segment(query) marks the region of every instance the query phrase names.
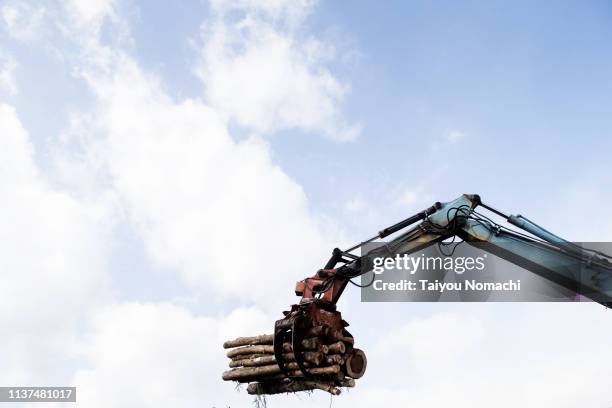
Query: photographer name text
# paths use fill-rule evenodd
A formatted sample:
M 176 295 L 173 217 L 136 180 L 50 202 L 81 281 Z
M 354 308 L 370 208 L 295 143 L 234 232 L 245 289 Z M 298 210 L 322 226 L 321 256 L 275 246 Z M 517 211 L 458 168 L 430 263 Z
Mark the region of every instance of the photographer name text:
M 443 292 L 464 291 L 521 291 L 521 280 L 510 280 L 503 282 L 482 282 L 474 280 L 467 280 L 460 282 L 443 282 L 438 280 L 432 281 L 425 279 L 421 279 L 417 281 L 413 281 L 404 279 L 397 282 L 386 282 L 376 279 L 373 283 L 373 289 L 377 291 L 423 291 L 445 293 Z

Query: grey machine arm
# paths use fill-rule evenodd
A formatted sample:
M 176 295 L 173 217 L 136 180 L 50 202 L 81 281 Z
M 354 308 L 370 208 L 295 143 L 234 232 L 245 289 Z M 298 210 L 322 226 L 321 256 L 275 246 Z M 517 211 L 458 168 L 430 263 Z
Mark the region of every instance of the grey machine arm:
M 588 249 L 567 241 L 553 234 L 524 217 L 519 215 L 508 216 L 497 210 L 483 203 L 478 195 L 464 195 L 453 201 L 437 205 L 407 220 L 422 221 L 381 247 L 370 251 L 364 257 L 389 256 L 390 252 L 394 254 L 410 254 L 455 236 L 472 245 L 485 244 L 485 250 L 567 289 L 608 307 L 612 307 L 612 257 L 601 252 Z M 345 251 L 340 251 L 340 260 L 351 256 L 352 260 L 337 268 L 334 278 L 348 280 L 368 272 L 362 265 L 363 257 L 356 257 L 348 253 L 364 243 Z M 516 231 L 501 225 L 476 210 L 479 205 L 523 231 Z M 393 230 L 385 229 L 372 239 L 384 237 L 387 232 L 396 232 L 408 226 L 404 224 Z

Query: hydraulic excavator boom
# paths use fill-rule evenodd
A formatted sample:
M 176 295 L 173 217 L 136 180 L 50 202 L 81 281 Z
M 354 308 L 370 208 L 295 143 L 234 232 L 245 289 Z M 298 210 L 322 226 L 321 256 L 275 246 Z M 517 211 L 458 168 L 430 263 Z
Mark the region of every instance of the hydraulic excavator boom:
M 327 264 L 313 276 L 298 282 L 294 293 L 302 298 L 298 304 L 293 305 L 284 318 L 275 322 L 274 349 L 276 360 L 283 371 L 288 375 L 282 353 L 282 343 L 290 341 L 298 357 L 303 337 L 314 331 L 326 329 L 346 338 L 352 337 L 346 329 L 347 324 L 336 309 L 336 304 L 350 280 L 370 271 L 364 261 L 366 257 L 387 256 L 394 254 L 410 254 L 453 237 L 457 237 L 469 244 L 487 243 L 486 250 L 499 257 L 530 271 L 575 293 L 586 297 L 607 307 L 612 307 L 612 257 L 600 252 L 584 248 L 557 236 L 520 215 L 507 215 L 483 203 L 478 195 L 464 195 L 448 203 L 437 203 L 425 210 L 381 231 L 373 237 L 343 251 L 335 247 Z M 359 256 L 351 253 L 369 242 L 384 238 L 412 226 L 382 247 Z M 516 231 L 501 225 L 475 210 L 480 206 L 523 231 Z M 304 376 L 308 376 L 303 360 L 295 358 Z

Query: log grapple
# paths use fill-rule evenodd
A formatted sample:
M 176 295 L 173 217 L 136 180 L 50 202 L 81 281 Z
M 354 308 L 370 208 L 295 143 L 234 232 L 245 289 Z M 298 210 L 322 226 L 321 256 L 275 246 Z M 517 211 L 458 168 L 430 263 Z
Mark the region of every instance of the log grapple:
M 349 324 L 341 318 L 341 313 L 336 310 L 335 304 L 317 299 L 309 300 L 292 306 L 291 310 L 285 312 L 285 317 L 276 321 L 274 329 L 274 338 L 273 342 L 275 359 L 283 372 L 289 377 L 294 377 L 286 366 L 286 362 L 283 356 L 283 344 L 289 342 L 295 356 L 295 360 L 304 378 L 310 377 L 303 355 L 304 349 L 304 340 L 311 339 L 326 339 L 330 341 L 343 341 L 351 346 L 354 342 L 352 335 L 345 328 Z

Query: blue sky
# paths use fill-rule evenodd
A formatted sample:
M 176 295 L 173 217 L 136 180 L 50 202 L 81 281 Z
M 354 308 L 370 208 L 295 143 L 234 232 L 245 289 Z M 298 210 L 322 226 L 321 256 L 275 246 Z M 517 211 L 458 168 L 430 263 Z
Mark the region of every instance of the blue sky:
M 609 123 L 611 100 L 612 29 L 609 24 L 611 9 L 605 2 L 593 2 L 577 7 L 573 3 L 519 2 L 511 6 L 498 2 L 435 3 L 425 2 L 399 2 L 386 7 L 368 7 L 367 2 L 357 2 L 346 8 L 337 3 L 321 4 L 311 24 L 317 29 L 339 37 L 359 50 L 361 58 L 340 69 L 352 82 L 352 93 L 346 104 L 350 115 L 365 122 L 365 130 L 358 143 L 350 145 L 322 146 L 306 137 L 274 139 L 278 160 L 288 172 L 307 186 L 314 202 L 326 207 L 325 197 L 350 197 L 356 190 L 319 185 L 324 176 L 331 173 L 353 185 L 376 205 L 380 205 L 377 187 L 403 183 L 416 184 L 424 178 L 436 199 L 465 191 L 478 191 L 490 202 L 500 202 L 519 211 L 545 212 L 544 201 L 534 209 L 531 200 L 524 202 L 517 193 L 547 197 L 558 197 L 562 185 L 601 175 L 602 189 L 607 182 L 605 169 L 611 141 Z M 432 152 L 431 145 L 453 130 L 464 132 L 465 138 L 451 148 Z
M 349 7 L 340 3 L 319 4 L 303 29 L 304 36 L 313 33 L 335 43 L 348 60 L 330 63 L 339 77 L 352 87 L 343 108 L 347 116 L 365 125 L 358 143 L 334 144 L 313 137 L 313 132 L 288 130 L 290 137 L 271 135 L 275 161 L 305 187 L 313 205 L 326 211 L 334 211 L 334 203 L 349 200 L 356 189 L 339 188 L 327 175 L 344 183 L 358 179 L 362 192 L 374 199 L 380 184 L 412 183 L 436 172 L 440 176 L 427 187 L 441 194 L 458 185 L 445 200 L 466 189 L 490 189 L 495 198 L 520 189 L 535 193 L 550 188 L 545 195 L 558 193 L 557 180 L 576 181 L 592 168 L 602 173 L 611 139 L 608 124 L 612 96 L 610 72 L 612 62 L 610 8 L 606 2 L 590 2 L 579 7 L 569 2 L 541 3 L 519 2 L 511 6 L 498 2 L 471 2 L 459 3 L 398 2 L 379 8 L 365 2 L 355 2 Z M 192 73 L 195 58 L 193 43 L 208 12 L 203 3 L 182 1 L 169 5 L 156 2 L 144 8 L 132 3 L 119 5 L 130 25 L 133 40 L 132 53 L 146 68 L 162 77 L 168 93 L 177 98 L 197 96 L 202 86 Z M 46 129 L 60 131 L 69 107 L 87 102 L 88 96 L 70 76 L 70 72 L 41 55 L 9 42 L 7 47 L 25 62 L 20 66 L 20 92 L 15 104 L 23 107 L 21 115 L 32 118 L 32 133 L 42 139 Z M 442 140 L 454 129 L 466 136 L 452 149 L 431 150 L 436 139 Z M 538 172 L 540 182 L 526 182 L 519 174 Z M 59 105 L 64 110 L 52 115 L 44 115 L 47 105 Z M 350 158 L 350 167 L 337 157 Z M 476 170 L 494 167 L 492 172 Z
M 392 8 L 370 9 L 358 6 L 342 10 L 330 10 L 342 23 L 342 27 L 360 27 L 352 34 L 366 55 L 357 67 L 355 85 L 349 106 L 368 119 L 362 142 L 350 152 L 360 162 L 372 166 L 360 166 L 360 180 L 368 179 L 368 172 L 384 171 L 387 179 L 398 173 L 403 180 L 417 180 L 448 163 L 449 169 L 431 184 L 440 184 L 440 194 L 455 186 L 476 189 L 490 200 L 499 200 L 498 196 L 524 191 L 546 195 L 558 193 L 560 180 L 580 178 L 584 170 L 604 162 L 610 143 L 609 124 L 612 51 L 609 46 L 611 36 L 609 4 L 594 2 L 578 9 L 570 4 L 542 3 L 537 7 L 528 2 L 509 5 L 482 2 L 441 4 L 411 2 Z M 442 138 L 450 129 L 458 129 L 467 136 L 455 148 L 434 154 L 429 151 L 432 139 Z M 526 180 L 524 175 L 539 172 L 538 180 Z
M 282 309 L 295 301 L 292 284 L 323 265 L 332 247 L 352 244 L 436 201 L 450 201 L 462 193 L 480 193 L 486 202 L 507 212 L 524 214 L 566 238 L 576 240 L 610 240 L 612 221 L 600 216 L 611 198 L 612 96 L 612 8 L 608 2 L 386 2 L 325 2 L 270 0 L 153 2 L 93 0 L 35 2 L 0 0 L 0 177 L 1 271 L 5 284 L 0 296 L 0 321 L 15 334 L 0 342 L 3 361 L 9 361 L 0 383 L 76 384 L 83 406 L 244 406 L 252 401 L 219 379 L 225 363 L 219 343 L 228 337 L 268 331 Z M 408 400 L 421 407 L 456 406 L 599 406 L 610 403 L 609 384 L 609 313 L 593 304 L 360 304 L 358 290 L 347 290 L 340 307 L 359 343 L 370 356 L 370 370 L 354 391 L 333 401 L 336 406 L 364 406 Z M 278 397 L 269 406 L 306 406 L 330 401 L 319 394 L 306 398 Z M 404 367 L 391 381 L 382 375 Z

